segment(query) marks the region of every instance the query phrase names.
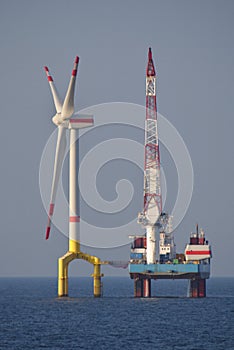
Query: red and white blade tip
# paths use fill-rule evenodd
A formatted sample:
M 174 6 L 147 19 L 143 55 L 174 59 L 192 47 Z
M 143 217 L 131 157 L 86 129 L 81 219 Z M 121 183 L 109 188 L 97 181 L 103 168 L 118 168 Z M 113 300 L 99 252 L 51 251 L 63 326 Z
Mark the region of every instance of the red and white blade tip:
M 151 60 L 152 60 L 152 53 L 151 48 L 150 46 L 148 53 L 148 59 Z
M 49 83 L 51 80 L 53 83 L 53 79 L 49 72 L 49 70 L 47 66 L 44 66 L 44 70 L 45 70 Z
M 74 76 L 74 78 L 77 74 L 77 67 L 79 62 L 79 58 L 80 57 L 76 56 L 73 69 L 72 72 L 72 76 Z
M 50 227 L 48 226 L 46 230 L 46 240 L 48 240 L 50 233 Z
M 49 210 L 48 218 L 48 222 L 46 232 L 46 241 L 49 237 L 51 226 L 51 217 L 53 216 L 54 208 L 54 203 L 50 203 Z

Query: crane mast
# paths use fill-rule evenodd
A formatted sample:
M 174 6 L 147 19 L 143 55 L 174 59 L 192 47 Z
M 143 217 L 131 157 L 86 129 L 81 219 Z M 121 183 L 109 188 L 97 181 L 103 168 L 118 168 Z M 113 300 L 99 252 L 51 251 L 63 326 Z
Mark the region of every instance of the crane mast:
M 156 86 L 156 74 L 153 61 L 151 48 L 149 48 L 148 55 L 148 60 L 146 72 L 146 109 L 145 132 L 145 153 L 144 176 L 144 200 L 143 211 L 138 216 L 138 222 L 142 224 L 146 229 L 147 251 L 147 264 L 155 263 L 156 259 L 156 228 L 161 226 L 160 219 L 162 212 L 162 201 L 160 175 L 160 157 L 158 136 L 157 115 Z

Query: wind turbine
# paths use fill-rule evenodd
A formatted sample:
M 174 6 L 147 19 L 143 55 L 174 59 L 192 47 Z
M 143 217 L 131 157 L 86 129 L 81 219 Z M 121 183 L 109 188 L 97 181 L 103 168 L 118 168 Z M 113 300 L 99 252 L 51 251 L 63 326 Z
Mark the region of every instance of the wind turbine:
M 70 139 L 69 170 L 69 250 L 64 256 L 59 259 L 58 266 L 58 296 L 68 296 L 68 264 L 75 259 L 83 259 L 94 265 L 94 296 L 101 296 L 101 286 L 100 259 L 81 252 L 80 249 L 80 232 L 79 228 L 80 218 L 78 211 L 78 183 L 77 146 L 76 142 L 78 129 L 93 126 L 93 116 L 85 115 L 78 115 L 73 116 L 74 112 L 74 101 L 75 85 L 79 60 L 79 56 L 76 56 L 69 84 L 63 104 L 60 99 L 52 77 L 50 74 L 48 67 L 44 67 L 52 94 L 56 111 L 55 115 L 52 119 L 53 123 L 57 126 L 58 133 L 54 164 L 53 178 L 48 216 L 48 222 L 46 230 L 46 239 L 49 238 L 54 210 L 57 191 L 66 149 L 66 130 L 69 129 Z

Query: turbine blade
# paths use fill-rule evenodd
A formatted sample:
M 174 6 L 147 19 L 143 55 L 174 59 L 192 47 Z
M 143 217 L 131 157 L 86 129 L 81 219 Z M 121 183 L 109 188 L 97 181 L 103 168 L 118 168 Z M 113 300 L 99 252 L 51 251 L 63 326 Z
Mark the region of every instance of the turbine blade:
M 56 110 L 57 113 L 61 113 L 62 107 L 61 101 L 60 99 L 56 88 L 52 77 L 50 74 L 48 67 L 44 67 L 47 77 L 49 83 L 53 98 Z
M 58 133 L 56 149 L 54 165 L 54 169 L 53 176 L 51 194 L 49 210 L 48 217 L 48 222 L 46 232 L 46 239 L 48 239 L 50 234 L 51 222 L 54 210 L 56 196 L 58 185 L 59 180 L 61 173 L 62 166 L 64 158 L 66 147 L 66 129 L 61 125 L 59 126 L 58 127 Z
M 79 61 L 79 57 L 77 56 L 76 56 L 69 85 L 68 88 L 63 105 L 62 110 L 62 115 L 61 113 L 62 120 L 65 120 L 70 118 L 74 112 L 74 98 L 75 86 L 77 71 Z

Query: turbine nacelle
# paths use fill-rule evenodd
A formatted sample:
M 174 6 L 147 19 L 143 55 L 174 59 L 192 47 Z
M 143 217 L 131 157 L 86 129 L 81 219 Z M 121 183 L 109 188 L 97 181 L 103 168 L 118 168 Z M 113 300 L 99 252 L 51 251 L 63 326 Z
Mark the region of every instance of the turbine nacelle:
M 79 114 L 68 120 L 63 120 L 61 114 L 62 113 L 56 113 L 52 119 L 53 123 L 57 126 L 63 125 L 61 126 L 67 129 L 79 129 L 89 127 L 93 125 L 94 124 L 93 115 Z

